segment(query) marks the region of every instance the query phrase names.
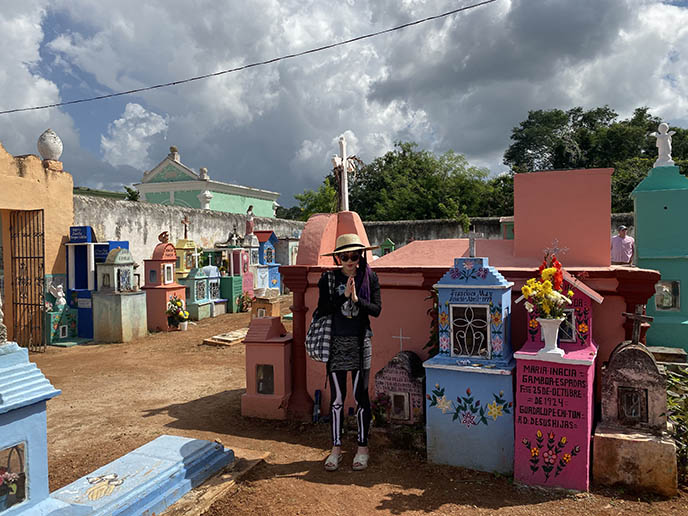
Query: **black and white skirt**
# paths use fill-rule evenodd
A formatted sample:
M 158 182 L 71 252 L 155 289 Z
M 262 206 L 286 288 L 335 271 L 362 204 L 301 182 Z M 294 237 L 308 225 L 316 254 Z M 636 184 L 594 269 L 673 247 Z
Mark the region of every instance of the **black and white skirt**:
M 359 340 L 358 336 L 341 336 L 333 335 L 330 350 L 330 371 L 340 371 L 359 370 L 361 362 L 359 348 Z M 364 369 L 371 369 L 372 343 L 372 332 L 368 330 L 364 339 L 363 348 L 363 365 Z

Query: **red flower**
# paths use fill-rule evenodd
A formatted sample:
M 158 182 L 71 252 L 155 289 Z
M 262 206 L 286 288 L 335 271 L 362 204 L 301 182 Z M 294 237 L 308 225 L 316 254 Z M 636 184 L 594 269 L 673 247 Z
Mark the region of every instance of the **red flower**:
M 430 394 L 426 394 L 426 398 L 429 400 L 431 400 L 431 398 Z
M 508 405 L 508 407 L 512 407 L 513 403 L 514 402 L 509 402 Z
M 466 394 L 470 396 L 471 392 L 470 388 L 467 388 L 466 390 Z

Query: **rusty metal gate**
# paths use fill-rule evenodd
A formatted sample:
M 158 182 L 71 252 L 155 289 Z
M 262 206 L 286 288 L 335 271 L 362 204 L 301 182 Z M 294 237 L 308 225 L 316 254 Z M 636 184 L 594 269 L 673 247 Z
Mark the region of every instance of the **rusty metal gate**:
M 11 278 L 13 317 L 13 339 L 20 345 L 32 351 L 45 351 L 46 347 L 44 336 L 44 279 L 45 275 L 44 262 L 44 210 L 32 210 L 30 211 L 11 211 L 10 218 Z

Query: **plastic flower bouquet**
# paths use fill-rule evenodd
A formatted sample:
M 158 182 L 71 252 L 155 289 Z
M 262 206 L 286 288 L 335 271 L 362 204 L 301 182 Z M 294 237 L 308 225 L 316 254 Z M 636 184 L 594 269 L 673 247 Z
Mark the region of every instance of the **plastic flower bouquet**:
M 184 303 L 178 296 L 174 295 L 169 299 L 168 306 L 166 312 L 168 319 L 169 323 L 174 326 L 180 325 L 179 323 L 187 321 L 189 318 L 189 312 L 185 308 Z
M 574 294 L 571 290 L 563 294 L 563 276 L 561 264 L 554 255 L 546 255 L 538 270 L 538 277 L 529 279 L 520 291 L 526 300 L 525 307 L 528 312 L 535 312 L 538 318 L 555 319 L 563 317 L 565 307 L 570 304 Z
M 17 490 L 17 483 L 19 479 L 19 474 L 8 472 L 5 467 L 0 467 L 0 496 L 11 494 L 16 494 Z

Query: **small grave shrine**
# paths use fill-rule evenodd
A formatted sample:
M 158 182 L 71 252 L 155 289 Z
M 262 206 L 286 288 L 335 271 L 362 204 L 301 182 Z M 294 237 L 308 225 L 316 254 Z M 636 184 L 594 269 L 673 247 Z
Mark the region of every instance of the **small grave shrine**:
M 276 261 L 276 247 L 278 240 L 274 232 L 270 230 L 265 231 L 255 231 L 259 244 L 259 264 L 256 268 L 257 274 L 254 287 L 257 289 L 281 289 L 281 280 L 279 272 L 279 265 Z
M 239 306 L 240 298 L 243 292 L 248 292 L 253 296 L 253 276 L 249 269 L 249 254 L 247 250 L 240 248 L 232 248 L 228 250 L 228 275 L 220 278 L 220 296 L 228 300 L 228 311 L 234 313 L 239 312 L 240 308 Z
M 0 344 L 0 430 L 0 466 L 5 469 L 3 481 L 0 485 L 0 514 L 49 514 L 51 510 L 57 508 L 49 498 L 48 471 L 46 401 L 60 394 L 49 382 L 35 364 L 29 361 L 28 350 L 20 347 L 15 342 L 7 342 L 3 340 Z M 3 319 L 0 315 L 0 326 Z
M 148 327 L 146 313 L 146 295 L 144 291 L 139 290 L 134 277 L 134 260 L 128 249 L 117 248 L 110 251 L 104 263 L 97 265 L 98 281 L 98 290 L 92 294 L 94 323 L 94 341 L 99 342 L 127 342 L 146 335 Z
M 227 313 L 227 298 L 223 298 L 221 294 L 221 277 L 219 268 L 215 265 L 209 265 L 202 268 L 202 270 L 208 279 L 208 297 L 210 301 L 210 316 L 213 317 Z
M 174 296 L 185 302 L 185 287 L 175 281 L 175 266 L 177 258 L 175 248 L 172 244 L 168 243 L 165 232 L 159 236 L 161 242 L 155 248 L 150 259 L 144 261 L 145 284 L 142 288 L 146 294 L 146 298 L 148 329 L 152 331 L 168 331 L 173 328 L 168 324 L 167 310 L 169 301 Z
M 515 430 L 514 480 L 523 484 L 565 488 L 585 491 L 589 489 L 590 453 L 593 413 L 593 384 L 597 347 L 592 338 L 592 303 L 602 303 L 603 297 L 562 269 L 563 281 L 562 292 L 574 291 L 560 327 L 557 353 L 546 353 L 542 329 L 533 311 L 528 316 L 528 338 L 522 348 L 514 354 L 517 364 Z
M 246 351 L 246 393 L 241 396 L 241 414 L 246 417 L 257 417 L 267 419 L 287 419 L 287 403 L 291 394 L 291 366 L 292 334 L 287 332 L 279 317 L 265 317 L 252 320 L 247 334 L 244 340 Z
M 258 297 L 253 300 L 251 304 L 251 319 L 263 317 L 280 317 L 281 313 L 281 309 L 279 299 L 276 297 Z
M 623 484 L 638 490 L 650 491 L 667 496 L 674 496 L 677 491 L 677 476 L 676 445 L 668 433 L 666 416 L 667 408 L 666 373 L 643 344 L 636 341 L 638 332 L 634 332 L 634 339 L 620 344 L 615 348 L 602 370 L 601 420 L 595 429 L 593 452 L 593 477 L 596 483 L 607 485 Z M 641 318 L 635 318 L 635 328 L 639 326 Z
M 180 239 L 176 241 L 175 250 L 177 255 L 176 270 L 176 279 L 179 280 L 185 278 L 191 269 L 198 266 L 198 252 L 196 244 L 192 240 L 186 239 Z
M 67 249 L 67 299 L 69 306 L 78 310 L 78 337 L 85 339 L 93 339 L 93 319 L 92 294 L 96 289 L 97 282 L 96 277 L 96 264 L 104 262 L 109 252 L 116 247 L 129 248 L 129 243 L 125 241 L 119 241 L 97 242 L 93 229 L 89 226 L 71 226 L 70 231 L 70 241 L 65 244 Z
M 192 268 L 186 278 L 180 280 L 180 283 L 186 287 L 186 306 L 191 319 L 198 321 L 207 318 L 211 316 L 211 302 L 209 296 L 209 282 L 207 277 L 201 268 Z
M 439 353 L 424 362 L 426 385 L 427 454 L 430 462 L 464 467 L 477 470 L 509 474 L 513 467 L 513 371 L 514 367 L 510 337 L 511 285 L 494 267 L 488 265 L 488 258 L 456 258 L 452 267 L 435 286 L 438 292 Z
M 424 393 L 424 374 L 423 363 L 416 353 L 409 351 L 401 351 L 394 356 L 386 366 L 375 374 L 374 385 L 374 398 L 377 403 L 383 403 L 387 407 L 385 417 L 388 422 L 402 424 L 410 424 L 423 423 Z
M 383 243 L 380 244 L 380 248 L 382 256 L 384 256 L 394 251 L 396 246 L 396 245 L 391 239 L 387 238 L 386 238 Z
M 78 340 L 78 309 L 69 306 L 66 299 L 66 293 L 63 285 L 55 283 L 54 276 L 46 291 L 45 309 L 46 344 L 61 347 L 68 347 L 77 344 Z

